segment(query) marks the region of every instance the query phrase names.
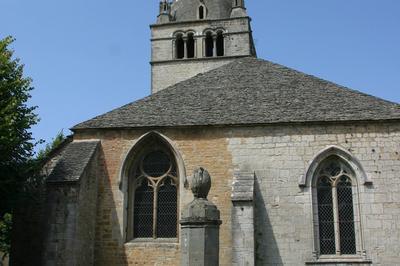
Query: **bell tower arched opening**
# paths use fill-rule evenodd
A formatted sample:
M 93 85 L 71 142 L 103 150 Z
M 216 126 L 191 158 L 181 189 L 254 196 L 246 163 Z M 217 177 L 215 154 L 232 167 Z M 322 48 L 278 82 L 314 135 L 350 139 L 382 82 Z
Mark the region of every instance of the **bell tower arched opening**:
M 205 56 L 208 57 L 212 57 L 214 54 L 214 42 L 213 37 L 211 32 L 207 32 L 206 34 L 205 41 Z

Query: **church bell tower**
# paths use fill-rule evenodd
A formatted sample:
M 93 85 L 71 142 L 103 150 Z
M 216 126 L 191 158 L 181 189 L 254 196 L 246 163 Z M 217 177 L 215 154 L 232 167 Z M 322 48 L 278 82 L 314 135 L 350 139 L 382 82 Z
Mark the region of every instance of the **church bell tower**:
M 159 13 L 156 24 L 151 25 L 151 34 L 152 52 L 151 56 L 152 86 L 152 93 L 156 92 L 199 74 L 226 64 L 237 58 L 256 55 L 250 24 L 251 20 L 246 11 L 244 0 L 176 0 L 172 1 L 162 0 L 159 6 Z

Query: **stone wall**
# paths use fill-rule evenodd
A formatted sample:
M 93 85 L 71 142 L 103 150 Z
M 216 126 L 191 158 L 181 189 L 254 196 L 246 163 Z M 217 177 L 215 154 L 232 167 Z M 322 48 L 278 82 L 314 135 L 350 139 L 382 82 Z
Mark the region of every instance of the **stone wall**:
M 67 181 L 48 183 L 47 187 L 45 211 L 45 224 L 44 249 L 41 265 L 93 265 L 94 255 L 94 248 L 95 228 L 96 222 L 95 217 L 97 206 L 97 199 L 99 171 L 99 154 L 96 153 L 83 173 L 79 181 Z
M 218 67 L 231 61 L 236 57 L 254 55 L 250 23 L 249 17 L 241 17 L 243 18 L 228 19 L 211 21 L 207 20 L 202 20 L 179 23 L 171 23 L 151 26 L 152 34 L 152 91 L 153 93 L 184 80 L 188 79 L 196 75 Z M 210 60 L 210 58 L 205 58 L 205 46 L 204 39 L 206 30 L 212 30 L 216 31 L 218 29 L 224 29 L 224 54 L 226 58 L 222 57 L 215 58 Z M 188 32 L 194 32 L 195 48 L 195 58 L 189 59 L 175 59 L 174 34 L 179 31 L 185 35 Z
M 183 21 L 194 20 L 198 19 L 198 8 L 201 2 L 197 0 L 185 0 L 183 1 L 174 1 L 172 8 L 172 13 L 177 21 Z M 229 18 L 232 7 L 232 0 L 205 0 L 203 2 L 207 9 L 207 18 L 213 19 L 224 18 Z
M 101 167 L 98 163 L 100 160 L 100 154 L 96 154 L 91 163 L 89 163 L 88 167 L 81 178 L 80 182 L 78 204 L 77 208 L 76 237 L 74 240 L 75 252 L 76 256 L 75 261 L 76 261 L 75 265 L 93 265 L 94 261 L 95 235 L 97 206 L 98 184 L 98 179 L 101 178 Z
M 50 153 L 48 161 L 45 162 L 42 169 L 41 176 L 36 179 L 31 181 L 27 187 L 25 192 L 19 200 L 17 207 L 13 213 L 13 224 L 10 260 L 10 265 L 42 265 L 43 259 L 42 261 L 44 246 L 44 233 L 46 229 L 47 216 L 46 199 L 46 187 L 44 179 L 50 174 L 61 157 L 61 153 L 65 147 L 70 141 L 69 137 L 55 150 Z
M 254 184 L 255 178 L 254 173 L 235 173 L 232 186 L 232 204 L 233 202 L 232 212 L 232 266 L 253 266 L 255 263 L 255 243 L 254 239 L 255 235 L 254 226 Z
M 105 131 L 94 134 L 101 140 L 104 154 L 105 177 L 100 180 L 96 235 L 95 265 L 178 265 L 180 258 L 178 238 L 174 242 L 164 243 L 158 241 L 125 243 L 124 234 L 124 195 L 120 188 L 120 172 L 124 159 L 139 137 L 146 133 L 145 131 L 130 131 Z M 233 173 L 231 167 L 231 156 L 227 149 L 227 140 L 223 132 L 190 130 L 183 132 L 178 130 L 166 132 L 168 137 L 173 139 L 173 143 L 181 154 L 185 163 L 186 175 L 190 175 L 198 166 L 205 166 L 213 178 L 211 191 L 208 199 L 218 206 L 224 206 L 220 208 L 222 223 L 220 233 L 220 265 L 231 266 L 231 186 Z M 180 190 L 180 209 L 193 199 L 191 192 L 185 188 L 181 179 Z M 93 134 L 77 134 L 74 138 L 92 138 Z
M 303 175 L 310 160 L 320 151 L 330 145 L 337 145 L 346 149 L 360 160 L 368 176 L 373 182 L 372 186 L 359 185 L 359 198 L 361 209 L 361 224 L 362 230 L 358 236 L 363 241 L 365 250 L 368 258 L 372 259 L 374 265 L 394 265 L 400 261 L 398 240 L 400 236 L 399 225 L 396 221 L 400 218 L 400 180 L 399 176 L 400 164 L 400 125 L 376 124 L 374 125 L 344 126 L 335 125 L 331 126 L 301 126 L 271 127 L 235 130 L 233 135 L 229 140 L 229 149 L 232 153 L 233 165 L 241 169 L 253 170 L 256 174 L 256 230 L 257 252 L 256 257 L 258 265 L 299 265 L 299 262 L 313 261 L 314 242 L 311 195 L 311 188 L 299 188 L 298 183 L 299 176 Z
M 156 92 L 180 82 L 195 76 L 196 75 L 216 68 L 231 62 L 235 58 L 227 58 L 223 59 L 219 58 L 220 59 L 207 59 L 199 61 L 200 60 L 187 60 L 178 62 L 174 61 L 166 62 L 159 64 L 154 64 L 152 67 L 152 75 L 151 75 L 153 82 L 152 81 L 153 86 L 152 93 Z
M 18 202 L 18 206 L 13 213 L 13 224 L 11 248 L 10 261 L 10 265 L 41 265 L 41 261 L 43 248 L 43 232 L 44 227 L 43 224 L 45 216 L 44 205 L 45 197 L 44 186 L 40 186 L 33 192 L 38 193 L 33 196 L 25 197 Z
M 231 217 L 237 210 L 233 209 L 231 194 L 234 172 L 255 172 L 255 233 L 256 265 L 301 265 L 313 261 L 314 245 L 311 193 L 311 188 L 299 188 L 299 177 L 303 175 L 310 161 L 318 152 L 331 145 L 337 145 L 349 151 L 360 161 L 373 185 L 359 185 L 359 197 L 361 218 L 362 238 L 367 257 L 376 265 L 395 265 L 400 259 L 398 252 L 400 235 L 399 225 L 400 215 L 400 179 L 398 175 L 400 168 L 400 124 L 391 124 L 377 123 L 368 125 L 280 125 L 274 126 L 161 130 L 161 133 L 168 137 L 182 156 L 188 176 L 199 166 L 205 167 L 213 178 L 213 183 L 209 198 L 221 211 L 220 252 L 220 265 L 232 265 L 232 248 L 234 244 L 232 237 L 232 220 L 238 217 Z M 147 132 L 139 130 L 78 131 L 74 139 L 101 138 L 104 155 L 104 177 L 100 179 L 96 232 L 95 265 L 179 265 L 179 243 L 163 243 L 156 240 L 146 243 L 135 242 L 125 243 L 124 234 L 124 196 L 119 187 L 121 168 L 126 155 L 140 137 Z M 180 197 L 180 208 L 192 200 L 189 193 L 181 184 Z

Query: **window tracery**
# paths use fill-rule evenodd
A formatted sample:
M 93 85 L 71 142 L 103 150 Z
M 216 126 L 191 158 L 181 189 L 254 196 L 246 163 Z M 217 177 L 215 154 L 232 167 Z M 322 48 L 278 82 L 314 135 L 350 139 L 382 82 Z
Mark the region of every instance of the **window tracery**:
M 316 191 L 317 197 L 318 228 L 319 250 L 320 255 L 343 255 L 356 254 L 356 237 L 354 213 L 353 192 L 353 186 L 354 174 L 349 167 L 340 160 L 332 158 L 323 163 L 317 173 Z
M 130 201 L 133 203 L 131 207 L 132 214 L 131 217 L 132 238 L 177 238 L 178 200 L 178 177 L 176 164 L 172 155 L 165 149 L 157 147 L 153 147 L 153 149 L 147 151 L 141 156 L 134 166 L 131 176 L 131 194 Z

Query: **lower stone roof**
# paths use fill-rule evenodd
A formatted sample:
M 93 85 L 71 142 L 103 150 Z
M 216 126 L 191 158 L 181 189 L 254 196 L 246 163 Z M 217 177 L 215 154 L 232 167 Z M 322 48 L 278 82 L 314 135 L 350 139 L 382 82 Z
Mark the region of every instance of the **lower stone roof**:
M 126 105 L 75 126 L 71 130 L 106 128 L 127 128 L 226 125 L 266 124 L 277 123 L 310 122 L 355 121 L 368 121 L 395 120 L 400 119 L 400 105 L 365 94 L 271 62 L 254 58 L 243 58 L 218 68 L 176 84 L 159 92 L 142 99 Z
M 69 144 L 61 154 L 60 158 L 56 164 L 53 170 L 47 179 L 47 182 L 64 182 L 79 181 L 87 166 L 94 155 L 99 145 L 100 141 L 74 141 Z

